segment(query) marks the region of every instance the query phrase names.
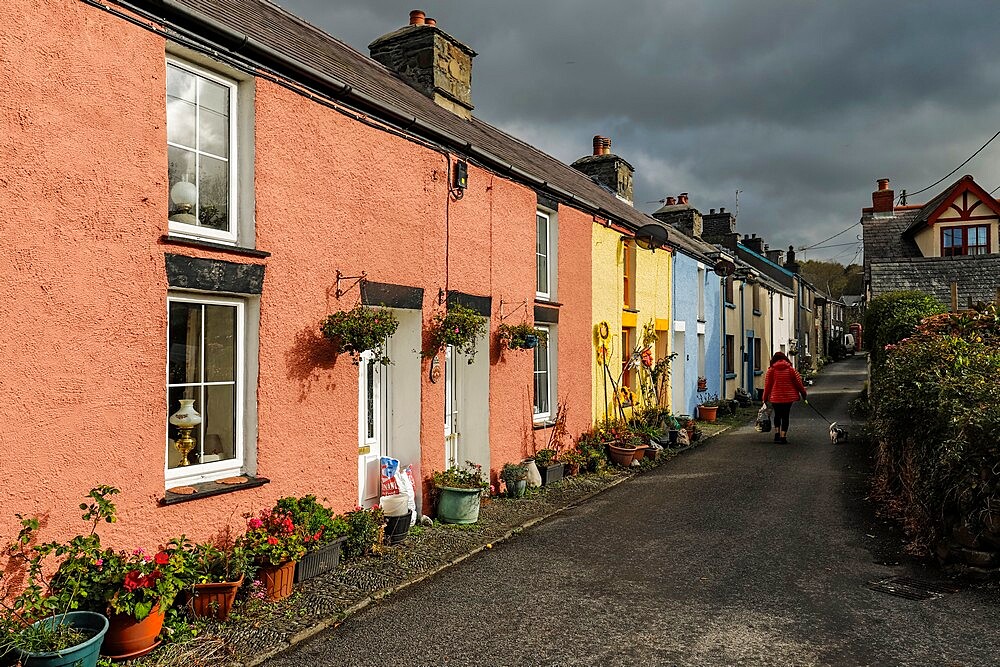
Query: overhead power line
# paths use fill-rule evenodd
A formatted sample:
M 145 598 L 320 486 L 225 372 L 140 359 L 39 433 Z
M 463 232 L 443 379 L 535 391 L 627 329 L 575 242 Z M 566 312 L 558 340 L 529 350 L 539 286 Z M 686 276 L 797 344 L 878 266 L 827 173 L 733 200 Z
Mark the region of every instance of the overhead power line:
M 839 236 L 848 231 L 861 224 L 860 221 L 853 224 L 841 231 L 825 239 L 810 246 L 800 247 L 799 251 L 814 249 L 830 240 Z
M 1000 135 L 999 129 L 991 138 L 964 161 L 943 177 L 931 184 L 919 190 L 912 192 L 906 192 L 905 196 L 909 197 L 929 190 L 947 179 L 967 164 L 981 152 Z M 900 197 L 904 196 L 901 193 Z

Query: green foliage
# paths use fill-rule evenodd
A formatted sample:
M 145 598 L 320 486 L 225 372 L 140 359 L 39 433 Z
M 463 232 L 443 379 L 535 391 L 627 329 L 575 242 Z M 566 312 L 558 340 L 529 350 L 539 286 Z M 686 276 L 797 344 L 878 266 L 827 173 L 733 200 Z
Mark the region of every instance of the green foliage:
M 523 323 L 514 325 L 500 324 L 497 331 L 499 341 L 509 349 L 531 349 L 537 346 L 546 347 L 548 336 L 546 332 L 541 330 L 536 329 L 531 325 Z
M 552 464 L 556 460 L 557 452 L 553 449 L 542 449 L 537 452 L 534 457 L 536 465 L 544 467 Z
M 251 568 L 249 555 L 243 547 L 228 539 L 219 546 L 209 543 L 195 543 L 183 536 L 169 540 L 164 550 L 173 559 L 175 555 L 180 577 L 184 580 L 186 586 L 209 583 L 234 582 L 250 573 Z
M 724 399 L 720 399 L 718 395 L 709 393 L 705 393 L 699 394 L 698 404 L 707 407 L 719 407 L 723 405 L 723 403 L 728 403 L 728 401 Z
M 467 460 L 464 466 L 452 466 L 442 472 L 437 471 L 433 473 L 432 478 L 435 487 L 445 487 L 465 489 L 486 489 L 490 487 L 489 479 L 483 475 L 482 465 Z
M 870 395 L 870 432 L 878 442 L 877 472 L 882 492 L 897 503 L 911 535 L 919 542 L 935 543 L 958 523 L 965 523 L 975 536 L 984 529 L 983 521 L 1000 507 L 1000 481 L 993 471 L 1000 469 L 1000 337 L 997 312 L 992 307 L 985 312 L 934 316 L 920 325 L 910 338 L 887 346 L 880 372 L 874 377 Z
M 334 514 L 332 510 L 319 502 L 315 495 L 307 495 L 299 498 L 293 497 L 286 497 L 278 500 L 274 509 L 284 512 L 290 516 L 294 524 L 303 531 L 311 550 L 323 546 L 348 533 L 349 527 L 347 521 L 342 517 Z
M 838 262 L 811 260 L 800 261 L 800 272 L 803 277 L 814 285 L 827 290 L 837 300 L 845 294 L 861 294 L 863 290 L 863 266 L 856 264 L 845 266 Z
M 474 311 L 457 303 L 449 304 L 447 311 L 443 313 L 439 312 L 433 316 L 430 329 L 430 348 L 425 352 L 425 356 L 433 356 L 450 344 L 458 352 L 468 355 L 470 365 L 473 361 L 477 350 L 476 342 L 478 338 L 486 334 L 489 320 Z
M 918 324 L 924 318 L 944 312 L 944 306 L 933 297 L 918 291 L 897 291 L 881 295 L 871 300 L 866 309 L 864 325 L 864 340 L 866 348 L 870 351 L 873 368 L 879 368 L 884 360 L 886 346 L 896 343 L 911 335 Z
M 321 323 L 322 335 L 338 346 L 340 352 L 347 352 L 351 354 L 353 363 L 357 365 L 363 352 L 371 351 L 375 360 L 383 364 L 391 363 L 385 351 L 386 341 L 398 330 L 399 322 L 388 308 L 375 308 L 359 305 L 349 310 L 332 313 Z
M 372 552 L 380 542 L 385 521 L 384 513 L 377 507 L 366 509 L 360 507 L 355 510 L 346 514 L 345 518 L 349 528 L 343 550 L 346 557 L 360 557 Z
M 527 475 L 527 468 L 525 465 L 514 463 L 505 463 L 501 471 L 500 476 L 508 486 L 518 481 L 526 479 Z

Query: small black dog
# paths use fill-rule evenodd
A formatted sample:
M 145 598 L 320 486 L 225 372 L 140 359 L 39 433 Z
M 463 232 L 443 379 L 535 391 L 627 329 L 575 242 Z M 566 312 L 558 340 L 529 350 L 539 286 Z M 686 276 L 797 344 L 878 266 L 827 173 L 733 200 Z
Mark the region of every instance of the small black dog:
M 835 444 L 846 443 L 848 439 L 848 431 L 846 428 L 838 426 L 836 422 L 833 422 L 830 426 L 829 431 L 831 444 Z

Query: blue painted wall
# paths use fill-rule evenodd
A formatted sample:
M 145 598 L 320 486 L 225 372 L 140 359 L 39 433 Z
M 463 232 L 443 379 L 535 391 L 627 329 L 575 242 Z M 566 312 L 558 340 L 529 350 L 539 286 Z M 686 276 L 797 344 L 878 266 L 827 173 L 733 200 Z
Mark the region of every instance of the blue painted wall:
M 694 414 L 694 410 L 699 401 L 697 389 L 698 365 L 698 299 L 699 261 L 680 252 L 675 252 L 673 270 L 673 310 L 671 328 L 671 350 L 678 353 L 671 367 L 675 369 L 678 364 L 683 364 L 683 391 L 678 386 L 674 388 L 673 396 L 680 399 L 674 401 L 673 410 L 675 414 Z M 722 324 L 721 315 L 721 279 L 707 265 L 703 267 L 702 279 L 704 292 L 705 361 L 704 374 L 708 381 L 708 393 L 721 395 Z M 675 322 L 684 322 L 684 350 L 674 349 L 675 333 Z M 677 370 L 672 370 L 673 381 L 680 377 Z

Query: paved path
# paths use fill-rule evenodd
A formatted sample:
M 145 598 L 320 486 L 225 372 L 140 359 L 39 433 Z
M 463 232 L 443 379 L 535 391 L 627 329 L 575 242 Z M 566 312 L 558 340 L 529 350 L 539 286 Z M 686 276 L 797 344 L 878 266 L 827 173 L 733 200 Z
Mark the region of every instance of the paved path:
M 345 665 L 1000 665 L 1000 605 L 994 592 L 967 590 L 932 601 L 912 601 L 870 591 L 865 582 L 899 574 L 928 575 L 884 557 L 865 501 L 867 465 L 860 445 L 830 446 L 825 423 L 802 404 L 794 406 L 788 445 L 777 445 L 748 426 L 720 436 L 652 472 L 633 479 L 433 579 L 353 617 L 339 627 L 268 663 L 273 666 Z M 829 366 L 811 390 L 812 402 L 829 417 L 846 421 L 846 403 L 862 387 L 864 362 L 859 358 Z

